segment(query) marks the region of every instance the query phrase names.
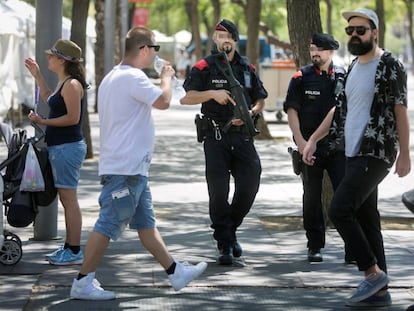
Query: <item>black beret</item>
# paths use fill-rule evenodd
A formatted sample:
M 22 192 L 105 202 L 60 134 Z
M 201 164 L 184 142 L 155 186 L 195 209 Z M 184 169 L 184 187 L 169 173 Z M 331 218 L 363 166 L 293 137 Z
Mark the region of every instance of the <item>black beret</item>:
M 325 50 L 336 50 L 339 48 L 339 44 L 331 35 L 323 33 L 317 33 L 313 35 L 310 43 L 316 45 L 316 46 Z
M 239 41 L 239 33 L 237 28 L 235 24 L 228 20 L 224 19 L 221 20 L 221 21 L 216 24 L 215 29 L 216 30 L 229 32 L 232 36 L 235 41 Z

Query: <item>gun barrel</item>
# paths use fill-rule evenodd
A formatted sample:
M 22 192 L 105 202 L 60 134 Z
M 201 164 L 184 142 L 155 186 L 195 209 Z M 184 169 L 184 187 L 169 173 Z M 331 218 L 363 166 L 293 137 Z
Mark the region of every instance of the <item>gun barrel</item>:
M 230 87 L 230 91 L 232 96 L 236 103 L 235 107 L 236 111 L 235 115 L 241 118 L 246 125 L 251 136 L 254 136 L 260 133 L 255 127 L 253 120 L 250 115 L 249 108 L 244 94 L 243 87 L 237 79 L 235 78 L 226 53 L 224 52 L 222 53 L 227 68 L 222 70 L 228 80 Z

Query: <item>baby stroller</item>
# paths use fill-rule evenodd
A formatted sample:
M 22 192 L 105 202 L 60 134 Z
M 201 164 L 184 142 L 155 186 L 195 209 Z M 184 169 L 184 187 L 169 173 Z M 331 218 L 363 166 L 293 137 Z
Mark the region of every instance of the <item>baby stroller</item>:
M 24 192 L 20 191 L 20 184 L 22 179 L 27 151 L 30 143 L 34 146 L 43 138 L 44 134 L 43 130 L 35 124 L 31 124 L 42 134 L 38 137 L 34 136 L 27 139 L 27 134 L 25 129 L 18 129 L 14 130 L 8 125 L 4 123 L 0 123 L 1 134 L 7 146 L 8 152 L 7 159 L 0 164 L 0 170 L 1 174 L 0 183 L 0 191 L 1 207 L 5 209 L 0 214 L 0 263 L 4 265 L 13 265 L 19 262 L 22 257 L 22 243 L 19 237 L 15 234 L 4 228 L 6 222 L 3 216 L 5 216 L 9 224 L 14 227 L 25 227 L 33 222 L 37 213 L 37 205 L 47 206 L 52 201 L 42 199 L 42 194 L 50 194 L 46 190 L 42 193 L 28 192 Z M 51 175 L 51 169 L 47 157 L 47 152 L 40 154 L 40 150 L 35 147 L 40 165 L 49 169 Z M 50 180 L 48 181 L 49 191 L 54 199 L 56 195 L 54 184 L 51 192 L 50 189 Z M 46 185 L 46 177 L 50 177 L 50 175 L 46 176 L 42 170 L 43 175 Z

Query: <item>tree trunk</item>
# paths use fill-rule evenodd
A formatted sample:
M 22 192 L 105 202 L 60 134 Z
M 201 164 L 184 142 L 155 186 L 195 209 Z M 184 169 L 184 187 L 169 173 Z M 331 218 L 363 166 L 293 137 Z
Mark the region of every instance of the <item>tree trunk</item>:
M 332 1 L 330 0 L 325 0 L 325 1 L 327 8 L 327 13 L 326 20 L 327 28 L 326 32 L 330 34 L 333 34 L 332 19 Z
M 256 125 L 257 129 L 261 132 L 255 137 L 255 139 L 260 140 L 268 140 L 273 138 L 272 134 L 271 133 L 268 128 L 266 120 L 262 117 L 260 117 Z
M 292 47 L 294 57 L 297 68 L 299 68 L 311 62 L 309 51 L 309 45 L 310 39 L 314 33 L 322 32 L 319 3 L 319 0 L 287 0 L 288 24 L 289 35 Z
M 287 0 L 288 24 L 290 40 L 291 38 L 292 49 L 297 67 L 299 68 L 311 62 L 309 50 L 309 45 L 310 39 L 314 33 L 322 32 L 322 29 L 320 15 L 319 0 Z M 329 225 L 330 223 L 327 212 L 333 195 L 332 185 L 325 170 L 323 180 L 322 201 L 326 223 Z
M 95 28 L 96 32 L 95 55 L 95 95 L 94 111 L 96 112 L 98 111 L 97 106 L 97 101 L 98 95 L 97 97 L 98 88 L 104 76 L 104 54 L 103 52 L 105 48 L 104 41 L 104 9 L 105 3 L 104 5 L 104 0 L 95 0 L 95 12 L 96 10 L 95 17 L 96 23 Z
M 192 36 L 192 40 L 195 46 L 194 55 L 195 53 L 196 59 L 201 59 L 203 56 L 202 46 L 202 42 L 200 32 L 199 25 L 198 4 L 198 0 L 186 0 L 185 3 L 185 7 L 187 15 L 190 21 L 191 27 Z
M 378 46 L 380 47 L 384 47 L 385 45 L 385 37 L 386 27 L 385 20 L 384 1 L 382 0 L 376 0 L 376 12 L 378 16 L 379 20 L 379 29 Z
M 245 1 L 237 0 L 232 0 L 232 3 L 237 4 L 242 8 L 244 13 L 247 25 L 247 36 L 246 55 L 250 62 L 258 69 L 259 67 L 259 31 L 261 28 L 260 17 L 262 2 L 261 0 L 249 0 Z M 256 125 L 257 129 L 261 132 L 254 138 L 260 140 L 272 139 L 272 136 L 269 130 L 265 120 L 262 116 L 258 121 Z
M 86 67 L 86 59 L 85 55 L 86 51 L 86 29 L 88 13 L 89 5 L 89 0 L 73 0 L 72 13 L 71 35 L 70 39 L 79 45 L 83 52 L 84 64 Z M 87 147 L 86 159 L 93 158 L 93 149 L 91 137 L 89 117 L 88 106 L 88 99 L 86 94 L 85 99 L 85 104 L 83 108 L 82 130 Z
M 407 10 L 407 18 L 408 22 L 407 31 L 411 48 L 411 71 L 414 75 L 414 45 L 413 26 L 413 0 L 404 0 Z
M 213 22 L 212 24 L 210 23 L 211 19 L 207 12 L 205 11 L 201 12 L 202 16 L 202 20 L 204 25 L 207 30 L 207 34 L 208 40 L 206 45 L 205 46 L 206 51 L 203 51 L 203 55 L 209 54 L 209 53 L 212 49 L 212 43 L 213 45 L 212 36 L 213 34 L 215 29 L 214 28 L 216 24 L 220 21 L 221 17 L 221 9 L 220 0 L 211 0 L 211 5 L 213 8 Z
M 247 32 L 247 38 L 246 55 L 250 62 L 255 65 L 256 68 L 259 68 L 259 28 L 260 20 L 261 4 L 262 0 L 247 0 L 246 10 Z
M 333 224 L 330 220 L 328 214 L 328 212 L 333 195 L 333 189 L 331 181 L 328 174 L 326 170 L 325 169 L 323 177 L 322 192 L 322 199 L 321 197 L 322 202 L 325 224 L 326 227 L 334 228 Z

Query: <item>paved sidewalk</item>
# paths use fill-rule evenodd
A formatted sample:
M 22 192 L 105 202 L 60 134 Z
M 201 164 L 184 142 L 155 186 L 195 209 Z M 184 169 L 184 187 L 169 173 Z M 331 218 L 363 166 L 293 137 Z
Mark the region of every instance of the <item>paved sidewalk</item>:
M 48 265 L 42 256 L 56 248 L 63 240 L 43 241 L 33 241 L 33 228 L 9 228 L 23 240 L 23 258 L 16 266 L 0 266 L 0 310 L 195 310 L 320 310 L 351 310 L 343 305 L 362 278 L 362 274 L 353 266 L 343 265 L 343 242 L 334 229 L 328 230 L 326 247 L 323 251 L 324 263 L 310 265 L 306 260 L 306 239 L 302 229 L 274 227 L 275 216 L 286 216 L 290 219 L 301 216 L 301 182 L 299 177 L 293 174 L 286 148 L 292 144 L 287 124 L 268 124 L 275 139 L 271 141 L 257 141 L 256 145 L 262 161 L 263 171 L 261 186 L 254 206 L 241 228 L 238 237 L 244 249 L 242 261 L 230 267 L 219 266 L 215 262 L 217 254 L 209 224 L 207 191 L 204 176 L 204 156 L 201 144 L 196 143 L 194 123 L 194 116 L 200 108 L 175 105 L 168 111 L 153 111 L 156 127 L 156 150 L 151 171 L 150 183 L 160 231 L 173 255 L 178 259 L 192 262 L 207 261 L 209 265 L 205 273 L 188 287 L 177 293 L 170 287 L 165 272 L 141 246 L 134 232 L 126 231 L 119 241 L 111 244 L 97 272 L 97 277 L 106 289 L 114 290 L 117 294 L 117 300 L 98 302 L 70 300 L 68 296 L 72 279 L 76 276 L 79 266 L 59 267 Z M 414 237 L 413 224 L 404 230 L 383 230 L 391 281 L 390 290 L 393 300 L 393 306 L 385 310 L 404 310 L 409 305 L 414 303 Z M 85 161 L 82 172 L 79 194 L 84 220 L 82 246 L 85 242 L 97 216 L 100 186 L 97 175 L 98 147 L 98 123 L 96 114 L 90 114 L 95 158 Z M 414 184 L 413 174 L 402 179 L 390 174 L 380 186 L 380 209 L 384 218 L 396 223 L 414 222 L 413 215 L 401 204 L 401 193 L 412 188 Z M 64 237 L 64 217 L 59 206 L 58 235 Z

